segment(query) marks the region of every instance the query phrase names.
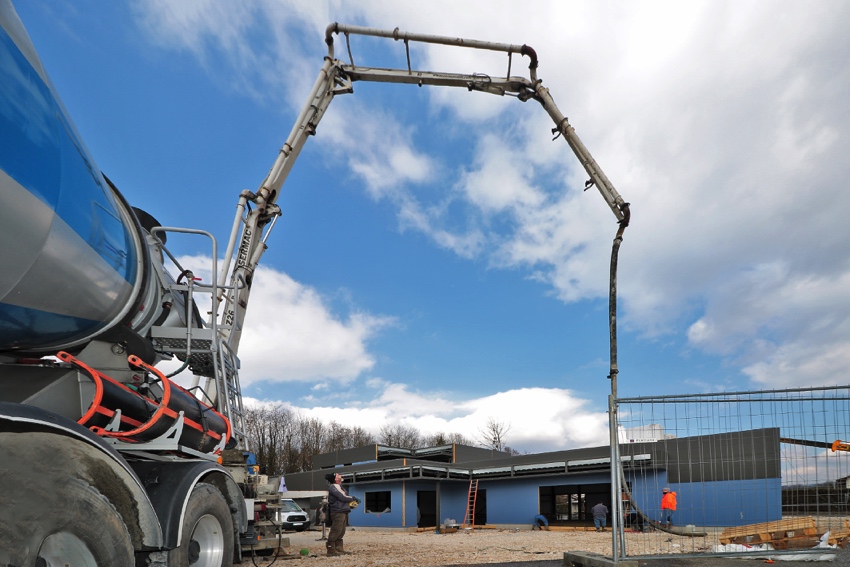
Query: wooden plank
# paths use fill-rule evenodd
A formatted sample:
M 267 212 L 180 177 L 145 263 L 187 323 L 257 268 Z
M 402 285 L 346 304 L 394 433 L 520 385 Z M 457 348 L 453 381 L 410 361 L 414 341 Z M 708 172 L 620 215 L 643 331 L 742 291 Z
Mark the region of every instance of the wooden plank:
M 783 532 L 793 532 L 800 530 L 812 529 L 816 530 L 816 526 L 812 517 L 792 518 L 762 523 L 739 526 L 726 528 L 721 534 L 719 538 L 722 544 L 724 539 L 730 540 L 736 538 L 747 536 L 760 536 L 760 534 Z
M 771 542 L 774 548 L 778 550 L 791 549 L 806 549 L 815 547 L 821 539 L 815 536 L 798 536 L 796 537 L 790 537 L 778 539 Z
M 793 531 L 799 529 L 803 529 L 816 526 L 814 520 L 810 515 L 806 517 L 790 518 L 761 523 L 739 526 L 726 529 L 733 532 L 739 531 L 743 533 L 774 532 L 781 531 Z

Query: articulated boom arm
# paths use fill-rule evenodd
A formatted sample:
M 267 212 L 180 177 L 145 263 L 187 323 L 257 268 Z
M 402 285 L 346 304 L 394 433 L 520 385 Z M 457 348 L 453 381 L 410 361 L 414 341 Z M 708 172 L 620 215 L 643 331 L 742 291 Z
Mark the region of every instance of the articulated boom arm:
M 461 87 L 471 91 L 480 91 L 502 96 L 509 95 L 515 96 L 524 102 L 530 99 L 539 101 L 556 125 L 552 132 L 562 134 L 590 177 L 591 184 L 595 185 L 618 220 L 623 221 L 629 214 L 623 209 L 628 207 L 579 138 L 565 116 L 559 110 L 548 90 L 537 77 L 538 60 L 534 49 L 526 45 L 515 45 L 413 33 L 401 32 L 397 29 L 391 31 L 337 24 L 331 24 L 326 31 L 326 42 L 329 46 L 329 57 L 333 58 L 333 34 L 360 35 L 390 38 L 404 41 L 408 56 L 408 69 L 388 69 L 359 67 L 354 64 L 339 64 L 339 73 L 352 81 L 363 81 Z M 430 43 L 476 49 L 504 52 L 508 54 L 508 70 L 504 78 L 480 74 L 467 75 L 463 74 L 414 71 L 410 68 L 409 42 Z M 529 66 L 530 78 L 510 77 L 511 57 L 514 52 L 531 59 Z
M 531 47 L 464 39 L 343 25 L 334 23 L 326 28 L 326 41 L 329 51 L 308 99 L 269 173 L 255 194 L 245 190 L 241 195 L 233 230 L 218 284 L 224 286 L 241 224 L 242 228 L 236 263 L 230 281 L 230 294 L 219 327 L 232 348 L 236 350 L 250 290 L 251 277 L 265 248 L 265 241 L 279 212 L 276 202 L 282 187 L 308 137 L 315 134 L 319 123 L 334 96 L 353 92 L 352 82 L 359 81 L 461 87 L 467 90 L 514 96 L 524 102 L 532 98 L 541 104 L 556 124 L 552 132 L 563 136 L 590 177 L 587 186 L 595 185 L 621 225 L 620 234 L 629 221 L 629 208 L 588 151 L 537 76 L 537 55 Z M 418 42 L 504 52 L 508 54 L 508 70 L 504 78 L 480 74 L 465 74 L 413 71 L 410 67 L 409 42 Z M 404 41 L 407 52 L 408 69 L 369 68 L 355 65 L 349 48 L 350 64 L 335 59 L 333 34 L 358 35 L 390 38 Z M 530 78 L 510 76 L 511 57 L 514 53 L 529 57 Z

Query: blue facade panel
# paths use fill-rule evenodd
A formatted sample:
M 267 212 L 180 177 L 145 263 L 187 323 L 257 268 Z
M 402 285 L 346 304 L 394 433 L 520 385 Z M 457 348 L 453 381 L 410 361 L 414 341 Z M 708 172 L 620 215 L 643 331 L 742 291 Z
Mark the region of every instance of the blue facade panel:
M 661 488 L 668 486 L 667 473 L 663 470 L 656 471 L 647 471 L 639 475 L 631 475 L 627 477 L 627 481 L 630 487 L 631 492 L 631 496 L 638 509 L 648 516 L 650 520 L 656 521 L 660 520 L 660 504 L 662 496 Z M 671 489 L 676 491 L 678 496 L 678 490 L 671 487 Z
M 654 475 L 648 474 L 628 478 L 633 498 L 641 510 L 653 521 L 661 521 L 661 488 L 668 486 L 677 494 L 677 510 L 672 518 L 675 525 L 692 525 L 705 527 L 724 526 L 734 526 L 778 520 L 782 518 L 781 483 L 780 478 L 682 483 L 668 483 L 665 470 Z
M 539 480 L 523 479 L 521 480 L 498 480 L 483 482 L 479 482 L 479 490 L 486 490 L 487 518 L 487 524 L 511 524 L 524 523 L 531 524 L 535 515 L 538 514 L 538 494 Z
M 748 480 L 674 484 L 669 487 L 677 493 L 677 510 L 674 516 L 674 523 L 680 525 L 691 524 L 701 526 L 736 526 L 778 520 L 782 519 L 781 482 L 780 478 Z M 656 506 L 660 508 L 660 499 Z

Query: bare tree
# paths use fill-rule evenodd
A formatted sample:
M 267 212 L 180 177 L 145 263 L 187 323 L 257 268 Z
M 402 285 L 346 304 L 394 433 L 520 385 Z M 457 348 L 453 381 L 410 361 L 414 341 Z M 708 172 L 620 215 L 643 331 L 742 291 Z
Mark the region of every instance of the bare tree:
M 451 443 L 464 445 L 471 446 L 475 445 L 475 441 L 459 433 L 453 433 L 448 435 L 448 439 Z
M 306 418 L 283 405 L 279 404 L 267 404 L 246 409 L 246 433 L 250 449 L 255 455 L 262 472 L 269 475 L 273 475 L 312 470 L 313 458 L 316 454 L 376 444 L 376 440 L 373 435 L 360 426 L 348 427 L 333 421 L 326 424 L 318 418 Z
M 351 435 L 351 429 L 334 421 L 331 421 L 328 427 L 326 442 L 322 452 L 331 452 L 341 450 L 347 448 L 347 443 Z
M 294 435 L 294 416 L 290 409 L 278 404 L 250 408 L 245 412 L 246 430 L 249 446 L 256 457 L 261 470 L 266 474 L 272 475 L 284 473 L 287 468 L 287 459 L 292 439 Z
M 440 432 L 426 437 L 422 441 L 422 446 L 431 447 L 455 444 L 471 446 L 475 445 L 475 442 L 458 433 L 453 433 L 449 434 Z
M 487 420 L 485 424 L 479 431 L 478 438 L 483 446 L 500 451 L 506 451 L 505 438 L 511 427 L 510 424 L 497 419 L 491 416 Z
M 423 438 L 422 443 L 424 447 L 430 447 L 441 446 L 450 444 L 450 442 L 447 435 L 443 433 L 437 433 Z
M 327 429 L 320 419 L 316 418 L 302 418 L 299 422 L 298 432 L 299 450 L 299 456 L 298 471 L 308 471 L 312 470 L 313 456 L 321 453 L 326 445 Z
M 353 426 L 350 431 L 350 436 L 347 448 L 356 448 L 376 444 L 376 440 L 374 436 L 363 428 L 359 426 Z
M 382 426 L 379 432 L 379 442 L 384 445 L 397 448 L 414 449 L 419 447 L 421 435 L 419 431 L 414 427 L 398 424 L 394 425 L 388 425 Z
M 376 442 L 374 436 L 359 426 L 350 427 L 331 421 L 328 427 L 326 445 L 323 452 L 330 452 L 340 450 L 360 447 L 368 445 L 374 445 Z

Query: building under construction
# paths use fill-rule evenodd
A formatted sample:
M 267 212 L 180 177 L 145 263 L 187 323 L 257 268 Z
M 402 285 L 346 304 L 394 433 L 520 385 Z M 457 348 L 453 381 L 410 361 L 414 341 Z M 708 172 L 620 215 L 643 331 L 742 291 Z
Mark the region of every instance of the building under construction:
M 351 526 L 401 528 L 432 527 L 445 524 L 447 520 L 467 526 L 531 524 L 537 514 L 545 515 L 551 525 L 580 526 L 593 525 L 589 510 L 600 501 L 612 510 L 610 446 L 513 456 L 502 452 L 460 445 L 450 445 L 411 450 L 373 445 L 315 456 L 315 471 L 286 475 L 287 487 L 293 491 L 326 490 L 325 476 L 331 469 L 341 474 L 349 492 L 364 502 L 350 514 Z M 659 520 L 662 490 L 665 486 L 677 493 L 678 507 L 673 521 L 678 525 L 734 526 L 782 519 L 782 497 L 779 428 L 767 428 L 727 433 L 656 440 L 641 439 L 620 443 L 626 520 L 640 524 Z

